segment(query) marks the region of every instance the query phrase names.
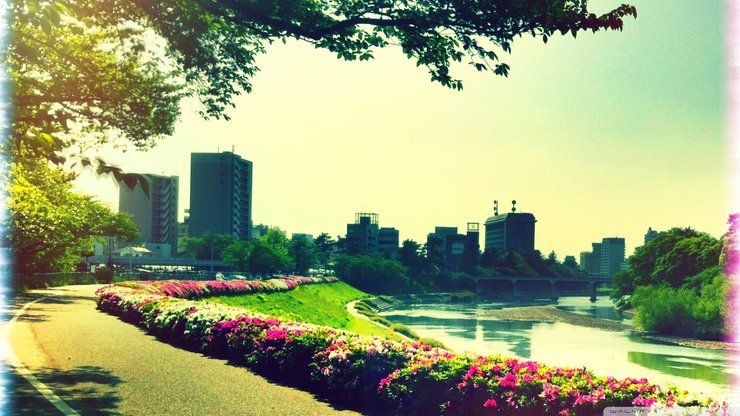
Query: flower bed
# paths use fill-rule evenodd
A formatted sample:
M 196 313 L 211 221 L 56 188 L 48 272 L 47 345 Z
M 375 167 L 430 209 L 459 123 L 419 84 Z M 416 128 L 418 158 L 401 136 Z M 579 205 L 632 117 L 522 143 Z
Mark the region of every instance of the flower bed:
M 162 287 L 158 293 L 148 292 L 150 281 L 140 287 L 106 286 L 98 291 L 98 308 L 142 327 L 161 338 L 216 356 L 233 358 L 265 374 L 315 391 L 329 398 L 386 414 L 507 415 L 597 415 L 607 406 L 637 406 L 654 407 L 680 405 L 720 406 L 710 400 L 693 398 L 685 392 L 650 384 L 645 379 L 597 377 L 585 369 L 553 368 L 533 362 L 498 356 L 459 355 L 421 343 L 398 343 L 374 337 L 368 337 L 310 324 L 280 321 L 263 315 L 247 313 L 242 309 L 166 296 L 172 289 Z M 190 297 L 202 297 L 206 291 L 185 283 L 177 293 L 196 293 Z
M 291 290 L 300 285 L 319 283 L 329 283 L 338 281 L 336 277 L 318 277 L 287 276 L 263 281 L 257 280 L 240 280 L 182 281 L 171 280 L 163 281 L 138 281 L 117 283 L 116 285 L 148 293 L 184 299 L 193 299 L 213 296 L 245 294 L 250 293 L 284 291 Z

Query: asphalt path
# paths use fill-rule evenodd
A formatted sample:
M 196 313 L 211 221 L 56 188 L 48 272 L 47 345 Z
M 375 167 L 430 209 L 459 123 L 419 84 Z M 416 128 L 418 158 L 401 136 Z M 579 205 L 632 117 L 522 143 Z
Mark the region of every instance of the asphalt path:
M 56 292 L 57 296 L 47 297 L 30 306 L 20 317 L 9 333 L 10 345 L 20 361 L 37 379 L 47 386 L 63 401 L 81 415 L 268 415 L 358 415 L 353 411 L 339 409 L 318 399 L 312 394 L 272 382 L 242 367 L 232 365 L 225 360 L 211 358 L 166 344 L 133 325 L 125 323 L 115 317 L 96 310 L 94 292 L 98 285 L 57 287 L 49 291 L 32 292 L 13 299 L 6 318 L 29 302 Z M 11 367 L 2 362 L 5 376 L 0 384 L 0 413 L 23 415 L 57 415 L 62 413 L 54 407 Z

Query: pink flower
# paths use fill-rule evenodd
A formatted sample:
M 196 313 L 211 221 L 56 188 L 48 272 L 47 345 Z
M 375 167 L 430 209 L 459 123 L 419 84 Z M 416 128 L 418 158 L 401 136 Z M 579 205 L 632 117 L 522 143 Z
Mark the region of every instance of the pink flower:
M 487 408 L 496 408 L 497 406 L 497 402 L 493 399 L 488 399 L 484 404 L 483 406 Z
M 638 406 L 651 407 L 657 400 L 654 398 L 650 398 L 636 397 L 632 402 L 633 406 Z
M 513 389 L 517 388 L 518 377 L 515 375 L 511 373 L 507 373 L 503 378 L 501 381 L 500 385 L 503 387 L 509 387 Z

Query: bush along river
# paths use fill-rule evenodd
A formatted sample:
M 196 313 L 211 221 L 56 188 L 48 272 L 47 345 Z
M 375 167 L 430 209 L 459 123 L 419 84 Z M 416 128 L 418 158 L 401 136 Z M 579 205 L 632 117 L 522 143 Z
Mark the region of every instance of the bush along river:
M 409 327 L 420 336 L 435 338 L 454 351 L 488 355 L 498 353 L 536 361 L 555 366 L 586 367 L 596 374 L 605 376 L 646 378 L 651 382 L 666 385 L 674 385 L 691 392 L 700 393 L 729 402 L 740 393 L 737 387 L 732 387 L 732 378 L 739 374 L 737 352 L 675 345 L 643 336 L 633 330 L 631 320 L 624 317 L 615 310 L 611 301 L 604 296 L 592 304 L 587 297 L 562 297 L 555 301 L 508 302 L 479 300 L 471 303 L 409 303 L 379 314 Z

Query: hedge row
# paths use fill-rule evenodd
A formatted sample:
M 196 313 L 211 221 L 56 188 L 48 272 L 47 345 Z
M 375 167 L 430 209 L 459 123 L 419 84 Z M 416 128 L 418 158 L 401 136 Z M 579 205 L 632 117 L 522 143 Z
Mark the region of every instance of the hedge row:
M 597 377 L 585 369 L 558 368 L 496 355 L 487 357 L 456 354 L 421 343 L 399 343 L 305 323 L 285 322 L 259 314 L 250 314 L 241 309 L 200 301 L 184 300 L 120 286 L 107 286 L 98 291 L 98 308 L 141 326 L 162 339 L 215 356 L 235 359 L 268 376 L 314 391 L 328 398 L 361 409 L 385 414 L 424 415 L 600 415 L 606 406 L 643 406 L 652 408 L 679 405 L 721 406 L 708 399 L 695 398 L 673 387 L 665 389 L 649 383 L 645 379 Z
M 141 281 L 121 282 L 116 285 L 142 292 L 183 299 L 195 299 L 213 296 L 245 294 L 263 292 L 270 292 L 291 290 L 300 285 L 319 283 L 329 283 L 338 281 L 336 277 L 319 277 L 286 276 L 278 278 L 265 280 L 231 280 L 227 281 L 221 280 L 199 281 L 176 280 L 156 281 Z

